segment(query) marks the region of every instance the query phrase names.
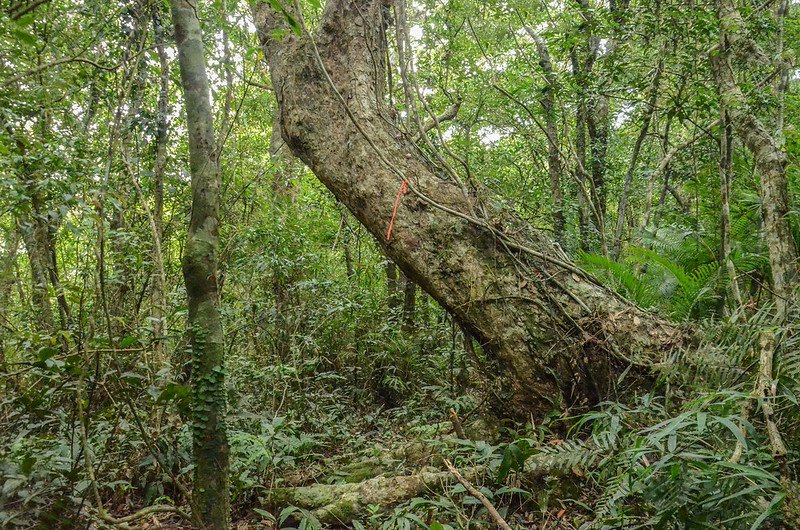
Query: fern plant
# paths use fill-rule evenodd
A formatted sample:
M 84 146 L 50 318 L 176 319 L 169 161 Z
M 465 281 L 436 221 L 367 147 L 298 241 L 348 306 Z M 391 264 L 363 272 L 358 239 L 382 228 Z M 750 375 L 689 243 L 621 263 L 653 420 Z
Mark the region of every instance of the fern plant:
M 688 270 L 680 264 L 652 250 L 631 245 L 619 263 L 601 255 L 584 253 L 579 256 L 581 266 L 588 271 L 610 282 L 612 286 L 644 308 L 661 308 L 675 318 L 681 320 L 691 317 L 704 316 L 712 310 L 718 297 L 723 275 L 722 268 L 715 262 L 707 262 Z
M 741 393 L 727 391 L 705 394 L 687 403 L 675 414 L 669 414 L 661 401 L 645 398 L 639 408 L 628 408 L 611 403 L 606 410 L 585 415 L 576 425 L 575 429 L 590 429 L 592 442 L 604 456 L 586 468 L 599 486 L 594 496 L 593 518 L 581 528 L 615 528 L 626 527 L 669 528 L 673 527 L 750 529 L 759 528 L 764 521 L 778 517 L 784 493 L 771 456 L 764 451 L 757 432 L 739 413 L 739 404 L 744 397 Z M 744 446 L 745 456 L 740 463 L 730 462 L 730 455 L 737 441 Z M 745 438 L 741 425 L 750 437 Z

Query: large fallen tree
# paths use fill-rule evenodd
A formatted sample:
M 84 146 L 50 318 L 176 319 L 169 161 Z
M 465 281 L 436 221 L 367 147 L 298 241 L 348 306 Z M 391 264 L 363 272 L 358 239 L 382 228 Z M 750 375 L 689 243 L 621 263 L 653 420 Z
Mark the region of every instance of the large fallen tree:
M 539 416 L 559 405 L 592 404 L 634 390 L 647 389 L 652 383 L 652 366 L 658 364 L 670 350 L 690 340 L 685 330 L 645 312 L 606 289 L 570 262 L 569 257 L 542 232 L 525 225 L 514 213 L 490 203 L 490 199 L 431 162 L 413 142 L 413 137 L 397 128 L 384 99 L 386 28 L 389 23 L 389 5 L 379 0 L 330 0 L 314 33 L 307 31 L 299 14 L 264 3 L 254 6 L 254 18 L 265 53 L 279 106 L 281 133 L 289 147 L 374 236 L 386 254 L 412 279 L 455 316 L 499 365 L 496 392 L 508 413 L 524 417 Z M 405 182 L 408 188 L 394 215 L 391 239 L 386 237 L 398 193 Z

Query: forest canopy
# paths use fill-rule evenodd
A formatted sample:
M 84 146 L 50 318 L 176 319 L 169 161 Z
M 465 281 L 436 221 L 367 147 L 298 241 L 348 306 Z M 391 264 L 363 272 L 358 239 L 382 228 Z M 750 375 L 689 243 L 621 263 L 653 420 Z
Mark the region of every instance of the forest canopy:
M 9 0 L 0 9 L 0 528 L 395 529 L 796 528 L 800 519 L 800 356 L 797 314 L 800 171 L 800 4 L 792 0 L 267 0 Z

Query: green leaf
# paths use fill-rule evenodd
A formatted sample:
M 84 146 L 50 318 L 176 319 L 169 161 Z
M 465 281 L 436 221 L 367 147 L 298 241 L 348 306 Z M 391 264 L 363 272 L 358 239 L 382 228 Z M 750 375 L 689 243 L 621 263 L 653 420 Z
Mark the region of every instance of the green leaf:
M 302 35 L 302 30 L 300 25 L 294 18 L 283 6 L 279 0 L 269 0 L 269 4 L 273 9 L 282 13 L 287 21 L 293 32 L 298 36 Z
M 299 37 L 302 33 L 302 29 L 298 22 L 287 12 L 283 12 L 286 18 L 294 33 Z
M 280 513 L 278 518 L 279 524 L 283 524 L 290 516 L 302 510 L 299 508 L 290 505 L 283 509 Z
M 32 46 L 36 45 L 38 40 L 36 36 L 23 30 L 18 27 L 14 27 L 12 30 L 12 34 L 20 41 L 25 44 Z
M 770 503 L 763 512 L 753 523 L 750 528 L 750 530 L 757 530 L 767 517 L 771 516 L 775 513 L 774 509 L 783 499 L 786 495 L 786 492 L 778 492 L 773 498 Z
M 35 18 L 34 13 L 36 12 L 32 12 L 25 15 L 19 18 L 15 21 L 16 25 L 21 28 L 26 27 L 30 25 L 34 22 Z
M 189 386 L 175 383 L 168 383 L 157 398 L 157 403 L 166 403 L 173 399 L 182 400 L 189 397 L 191 390 Z
M 697 433 L 702 434 L 706 431 L 707 417 L 707 412 L 697 412 Z
M 723 417 L 715 417 L 715 421 L 723 425 L 730 430 L 732 434 L 736 437 L 737 441 L 741 444 L 743 448 L 747 448 L 747 442 L 745 437 L 740 428 L 733 423 L 730 419 Z
M 270 32 L 271 39 L 272 38 L 279 41 L 281 40 L 287 35 L 288 31 L 283 29 L 275 29 Z
M 37 358 L 40 362 L 44 362 L 57 354 L 58 350 L 54 348 L 50 347 L 42 347 L 37 353 Z
M 504 452 L 503 458 L 499 467 L 496 481 L 500 482 L 504 481 L 512 469 L 519 470 L 523 467 L 526 458 L 522 451 L 517 444 L 513 443 L 507 446 Z
M 139 341 L 137 337 L 131 336 L 127 336 L 122 339 L 119 344 L 120 349 L 121 348 L 129 348 L 139 344 Z

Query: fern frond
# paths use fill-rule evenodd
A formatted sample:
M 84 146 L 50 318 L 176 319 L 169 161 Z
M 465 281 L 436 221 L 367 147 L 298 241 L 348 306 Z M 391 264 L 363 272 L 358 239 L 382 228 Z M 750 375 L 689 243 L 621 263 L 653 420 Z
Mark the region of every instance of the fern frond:
M 646 308 L 651 307 L 655 304 L 657 298 L 655 290 L 632 272 L 632 267 L 626 264 L 620 263 L 601 255 L 582 252 L 579 257 L 579 264 L 589 272 L 599 275 L 604 275 L 614 282 L 618 286 L 624 289 L 626 295 L 639 305 Z

